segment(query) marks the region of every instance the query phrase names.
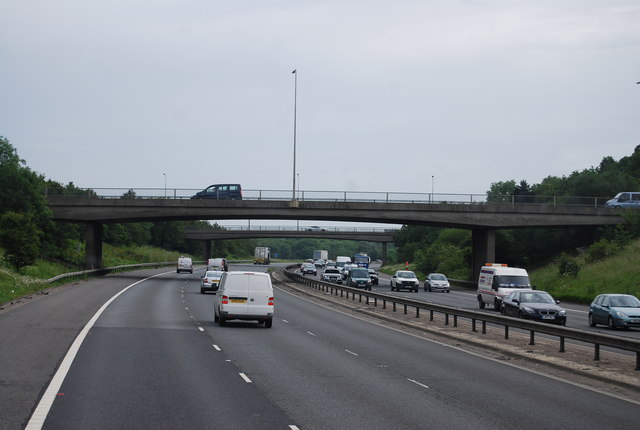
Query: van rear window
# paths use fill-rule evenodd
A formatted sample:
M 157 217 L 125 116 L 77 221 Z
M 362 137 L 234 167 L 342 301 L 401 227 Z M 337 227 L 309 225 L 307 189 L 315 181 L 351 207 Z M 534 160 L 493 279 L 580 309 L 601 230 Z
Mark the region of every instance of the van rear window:
M 260 276 L 250 277 L 250 289 L 253 291 L 265 291 L 265 292 L 270 290 L 270 280 L 268 277 Z

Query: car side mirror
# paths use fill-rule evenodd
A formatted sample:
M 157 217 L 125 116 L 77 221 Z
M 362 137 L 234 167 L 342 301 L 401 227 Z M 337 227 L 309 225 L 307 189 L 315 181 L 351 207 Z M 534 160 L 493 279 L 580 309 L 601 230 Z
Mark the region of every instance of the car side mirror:
M 520 301 L 517 299 L 513 299 L 512 301 L 513 303 L 520 304 Z

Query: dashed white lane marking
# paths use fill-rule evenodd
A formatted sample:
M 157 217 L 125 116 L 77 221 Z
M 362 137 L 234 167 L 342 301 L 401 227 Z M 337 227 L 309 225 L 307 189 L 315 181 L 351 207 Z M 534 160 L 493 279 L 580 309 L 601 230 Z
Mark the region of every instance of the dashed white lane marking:
M 290 323 L 289 322 L 288 320 L 284 320 L 283 318 L 282 322 L 286 323 Z
M 41 429 L 44 423 L 63 382 L 85 338 L 100 316 L 112 302 L 130 288 L 145 281 L 172 272 L 165 272 L 138 281 L 126 287 L 112 297 L 105 303 L 102 306 L 87 323 L 78 335 L 67 352 L 57 371 L 51 380 L 44 394 L 32 415 L 25 429 L 30 430 L 37 430 Z
M 197 328 L 202 332 L 204 332 L 204 328 L 200 327 Z
M 215 345 L 212 345 L 213 348 L 218 351 L 221 351 L 221 348 L 217 345 L 213 344 Z
M 239 373 L 239 374 L 243 379 L 244 380 L 248 383 L 252 383 L 252 381 L 243 373 Z
M 315 337 L 316 335 L 314 333 L 307 331 L 308 334 Z
M 415 384 L 424 388 L 429 389 L 429 386 L 426 385 L 412 379 L 408 378 L 408 382 L 409 381 Z
M 346 352 L 352 355 L 357 356 L 358 356 L 358 354 L 349 350 L 345 349 L 345 353 Z
M 289 425 L 289 428 L 292 430 L 299 430 L 299 428 L 295 425 Z

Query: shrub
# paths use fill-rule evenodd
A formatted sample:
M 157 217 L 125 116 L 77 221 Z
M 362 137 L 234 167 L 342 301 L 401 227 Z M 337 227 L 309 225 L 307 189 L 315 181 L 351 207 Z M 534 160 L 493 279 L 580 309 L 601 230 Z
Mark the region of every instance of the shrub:
M 580 266 L 576 261 L 565 254 L 562 254 L 558 261 L 559 272 L 561 277 L 571 277 L 576 278 L 580 270 Z
M 603 238 L 589 247 L 587 250 L 585 257 L 585 261 L 590 263 L 600 261 L 608 257 L 616 255 L 620 252 L 622 248 L 617 244 L 608 240 Z

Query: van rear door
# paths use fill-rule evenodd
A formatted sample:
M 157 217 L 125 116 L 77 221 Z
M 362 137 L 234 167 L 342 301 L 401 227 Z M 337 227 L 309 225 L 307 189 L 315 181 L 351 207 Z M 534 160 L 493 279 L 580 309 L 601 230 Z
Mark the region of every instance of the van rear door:
M 249 284 L 249 292 L 248 309 L 249 313 L 259 315 L 266 315 L 273 312 L 273 289 L 269 277 L 265 276 L 248 276 Z
M 249 279 L 252 277 L 242 276 L 230 276 L 226 279 L 222 302 L 222 309 L 230 314 L 245 315 L 247 312 L 249 300 L 248 294 L 249 288 Z

